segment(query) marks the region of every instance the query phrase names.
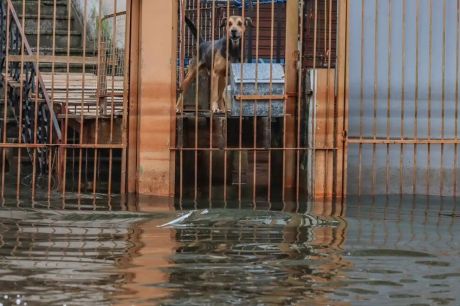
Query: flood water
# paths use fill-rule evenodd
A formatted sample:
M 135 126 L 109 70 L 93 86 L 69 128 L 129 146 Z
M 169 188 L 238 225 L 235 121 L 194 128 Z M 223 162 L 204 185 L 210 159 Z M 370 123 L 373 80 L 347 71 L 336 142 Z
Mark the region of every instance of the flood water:
M 118 199 L 69 199 L 50 202 L 4 202 L 0 210 L 0 305 L 303 305 L 460 305 L 460 217 L 454 199 L 400 198 L 372 198 L 350 199 L 346 203 L 270 204 L 266 203 L 250 204 L 226 203 L 175 205 L 160 199 L 144 199 L 124 205 L 117 204 Z

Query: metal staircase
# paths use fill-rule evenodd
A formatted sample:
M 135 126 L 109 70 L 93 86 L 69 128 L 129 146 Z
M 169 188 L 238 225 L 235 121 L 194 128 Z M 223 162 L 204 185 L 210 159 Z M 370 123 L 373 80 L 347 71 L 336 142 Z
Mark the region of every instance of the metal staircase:
M 62 134 L 57 118 L 54 111 L 52 102 L 45 86 L 36 62 L 31 59 L 34 55 L 11 0 L 1 1 L 0 8 L 0 67 L 1 71 L 0 88 L 3 95 L 0 104 L 0 108 L 7 111 L 2 114 L 4 119 L 15 119 L 18 131 L 21 136 L 17 141 L 17 148 L 26 148 L 32 163 L 36 162 L 39 170 L 39 175 L 47 174 L 48 167 L 48 151 L 50 146 L 61 142 Z M 7 140 L 3 131 L 5 124 L 0 128 L 3 132 L 1 141 L 6 144 Z M 37 153 L 35 159 L 33 152 L 35 148 Z M 7 106 L 1 104 L 7 102 Z M 15 58 L 10 60 L 10 56 Z

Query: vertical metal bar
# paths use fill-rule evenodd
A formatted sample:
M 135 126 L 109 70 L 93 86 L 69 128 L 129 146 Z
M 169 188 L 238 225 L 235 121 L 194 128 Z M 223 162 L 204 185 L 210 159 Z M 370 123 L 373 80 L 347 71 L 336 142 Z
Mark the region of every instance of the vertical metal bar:
M 257 169 L 257 149 L 256 151 L 257 145 L 257 100 L 255 100 L 254 103 L 253 133 L 253 145 L 254 149 L 253 154 L 253 191 L 252 198 L 254 205 L 256 205 L 256 201 Z M 259 30 L 260 22 L 260 2 L 261 1 L 257 0 L 256 5 L 256 41 L 255 60 L 256 64 L 255 69 L 255 94 L 259 95 L 258 80 L 259 66 L 258 68 L 259 60 L 259 42 L 260 28 Z
M 130 0 L 125 1 L 126 6 L 125 29 L 124 28 L 125 33 L 123 61 L 123 91 L 122 114 L 122 128 L 121 135 L 123 147 L 122 152 L 121 169 L 120 188 L 120 192 L 122 195 L 126 194 L 128 188 L 127 187 L 128 171 L 127 173 L 128 139 L 128 118 L 129 94 L 130 74 L 129 70 L 130 64 L 130 60 L 131 56 L 129 50 L 131 43 L 131 31 L 132 7 Z
M 98 132 L 99 124 L 100 100 L 99 98 L 101 93 L 99 91 L 96 96 L 98 97 L 96 100 L 96 108 L 95 129 L 94 133 L 95 140 L 94 144 L 95 148 L 94 150 L 93 165 L 93 195 L 97 192 L 98 161 L 99 151 L 97 147 L 99 134 Z M 98 12 L 97 43 L 98 50 L 97 57 L 97 75 L 100 76 L 103 72 L 101 66 L 101 51 L 100 48 L 102 39 L 101 35 L 102 27 L 102 0 L 99 0 Z M 99 85 L 97 90 L 100 91 Z M 103 52 L 105 52 L 105 48 L 103 48 Z M 102 56 L 106 56 L 104 53 Z
M 180 59 L 179 84 L 183 83 L 185 75 L 185 57 L 186 49 L 185 39 L 186 41 L 185 32 L 185 19 L 187 0 L 181 0 L 180 3 L 180 26 L 180 31 L 179 38 L 180 42 L 179 46 L 180 50 Z M 184 164 L 183 159 L 183 142 L 181 139 L 180 143 L 181 145 L 179 149 L 179 184 L 179 200 L 182 204 L 183 196 L 183 168 Z M 179 121 L 182 126 L 183 131 L 184 117 L 184 100 L 182 95 L 182 104 L 181 102 L 179 111 L 180 113 Z M 185 93 L 180 93 L 183 95 Z
M 443 0 L 443 24 L 442 47 L 442 80 L 441 103 L 441 138 L 444 142 L 445 138 L 445 105 L 446 95 L 445 91 L 446 83 L 446 18 L 446 0 Z M 440 180 L 440 195 L 443 196 L 444 190 L 444 150 L 445 148 L 444 143 L 441 143 L 441 157 Z
M 343 71 L 340 75 L 343 79 L 340 85 L 344 86 L 342 91 L 343 97 L 343 112 L 342 135 L 343 139 L 342 143 L 343 147 L 342 158 L 342 182 L 341 186 L 342 190 L 342 196 L 345 197 L 347 193 L 348 167 L 348 140 L 349 118 L 349 92 L 350 90 L 348 73 L 350 60 L 350 42 L 349 44 L 350 30 L 349 24 L 350 16 L 350 2 L 347 0 L 340 2 L 340 7 L 339 15 L 341 19 L 340 25 L 344 28 L 340 31 L 339 42 L 344 48 L 340 54 L 338 61 L 343 61 Z M 345 11 L 345 14 L 342 12 Z
M 72 159 L 71 178 L 72 178 L 71 183 L 72 183 L 71 188 L 73 191 L 75 188 L 75 150 L 76 152 L 75 148 L 71 148 Z M 75 129 L 71 128 L 72 133 L 72 137 L 70 141 L 70 143 L 75 144 L 76 142 L 76 133 Z
M 117 16 L 118 6 L 117 8 L 118 1 L 114 1 L 113 13 L 114 13 L 113 21 L 112 46 L 112 81 L 111 100 L 112 104 L 111 106 L 112 110 L 110 114 L 110 134 L 109 143 L 113 144 L 113 133 L 115 117 L 115 74 L 117 66 L 118 60 L 119 55 L 117 50 L 118 36 L 117 27 L 118 25 L 117 20 Z M 112 183 L 113 161 L 113 149 L 109 149 L 109 182 L 108 195 L 112 194 Z
M 332 32 L 332 0 L 329 0 L 329 5 L 326 5 L 326 8 L 329 7 L 328 18 L 328 24 L 327 28 L 328 30 L 327 37 L 328 42 L 327 49 L 327 77 L 326 90 L 327 94 L 326 99 L 326 110 L 325 114 L 326 116 L 325 143 L 326 147 L 332 146 L 330 137 L 330 133 L 329 129 L 330 121 L 329 107 L 330 103 L 330 87 L 331 89 L 330 79 L 329 75 L 331 71 L 331 66 Z M 329 195 L 328 179 L 328 175 L 331 173 L 329 167 L 329 155 L 334 152 L 326 149 L 325 156 L 325 182 L 324 186 L 325 190 L 324 195 L 327 196 L 332 196 L 332 194 Z M 332 118 L 334 118 L 335 106 L 335 101 L 332 101 L 334 106 L 333 109 Z M 333 190 L 333 188 L 330 189 Z
M 282 194 L 282 201 L 284 204 L 285 200 L 286 177 L 286 145 L 287 141 L 286 140 L 287 120 L 287 116 L 286 116 L 288 111 L 287 104 L 287 99 L 285 98 L 283 102 L 283 140 L 282 161 L 282 167 L 283 171 L 282 180 L 282 186 L 281 190 Z M 288 0 L 286 4 L 286 26 L 290 26 L 288 24 L 289 13 L 290 13 Z M 285 52 L 285 60 L 286 62 L 286 57 L 291 56 Z M 287 93 L 287 84 L 285 84 L 285 90 Z M 285 49 L 287 49 L 287 43 Z M 287 73 L 287 68 L 286 71 Z
M 311 168 L 313 172 L 311 176 L 311 186 L 310 190 L 313 192 L 313 196 L 315 195 L 316 185 L 316 178 L 315 173 L 316 165 L 316 120 L 317 122 L 316 113 L 316 107 L 313 107 L 313 113 L 311 117 L 313 121 L 312 126 L 312 145 L 313 143 L 311 163 L 312 164 Z M 313 82 L 313 87 L 316 91 L 316 81 L 317 75 L 316 71 L 317 61 L 317 41 L 318 37 L 317 33 L 318 27 L 318 0 L 315 0 L 314 7 L 314 20 L 313 55 L 313 69 L 314 73 Z
M 415 106 L 414 113 L 414 138 L 417 142 L 418 138 L 418 113 L 419 91 L 418 93 L 419 85 L 419 62 L 420 58 L 419 54 L 420 32 L 419 34 L 420 28 L 420 3 L 418 0 L 416 3 L 416 44 L 415 49 L 416 47 L 415 72 L 415 93 L 414 102 Z M 414 151 L 413 152 L 414 163 L 413 170 L 413 194 L 415 195 L 417 192 L 417 151 L 418 147 L 416 142 L 413 147 Z
M 391 131 L 390 129 L 391 119 L 391 94 L 392 86 L 391 88 L 392 70 L 391 60 L 392 56 L 392 24 L 393 20 L 392 15 L 392 0 L 388 0 L 388 39 L 387 62 L 388 60 L 387 67 L 388 71 L 387 78 L 387 98 L 386 121 L 386 139 L 389 140 Z M 389 194 L 390 165 L 390 145 L 391 144 L 387 143 L 386 148 L 386 168 L 385 189 L 385 193 Z
M 377 136 L 377 113 L 378 87 L 378 73 L 379 41 L 378 34 L 379 36 L 379 15 L 378 13 L 379 1 L 375 0 L 374 5 L 375 5 L 374 28 L 374 82 L 373 87 L 374 93 L 373 100 L 373 139 L 376 140 Z M 376 190 L 375 192 L 376 181 L 376 144 L 373 144 L 372 161 L 372 190 L 371 192 L 374 197 Z
M 299 10 L 300 8 L 298 0 L 288 0 L 286 4 L 286 26 L 285 51 L 286 55 L 285 64 L 286 71 L 285 82 L 285 91 L 287 94 L 284 100 L 283 127 L 283 146 L 282 150 L 283 166 L 282 189 L 282 201 L 286 200 L 286 192 L 289 191 L 289 195 L 293 196 L 294 192 L 295 168 L 296 164 L 295 159 L 296 155 L 295 144 L 295 114 L 296 100 L 295 96 L 297 88 L 296 87 L 297 83 L 296 80 L 298 73 L 299 54 L 298 50 L 299 38 Z
M 110 97 L 111 95 L 111 103 L 110 124 L 110 128 L 109 143 L 112 144 L 113 142 L 114 125 L 115 113 L 115 78 L 116 64 L 115 59 L 118 57 L 116 45 L 117 45 L 117 6 L 118 0 L 113 0 L 114 2 L 113 30 L 112 31 L 112 44 L 111 48 L 112 48 L 111 54 L 112 58 L 111 63 L 112 68 L 111 71 L 112 83 L 111 92 Z M 109 149 L 109 165 L 108 188 L 108 195 L 111 195 L 112 191 L 112 182 L 113 160 L 113 149 Z
M 6 49 L 5 58 L 5 75 L 3 79 L 4 93 L 4 111 L 3 138 L 3 142 L 6 142 L 6 114 L 7 110 L 6 107 L 8 104 L 8 97 L 9 75 L 8 77 L 9 71 L 9 51 L 11 42 L 10 41 L 10 34 L 11 26 L 10 19 L 11 21 L 10 13 L 10 9 L 7 5 L 6 10 L 7 14 L 6 15 L 6 42 L 5 51 Z M 4 195 L 5 173 L 5 149 L 3 149 L 2 157 L 3 161 L 2 166 L 1 192 L 1 196 L 3 201 Z M 1 15 L 0 18 L 4 18 Z
M 401 75 L 402 79 L 401 84 L 401 115 L 400 120 L 401 124 L 400 131 L 400 137 L 402 141 L 404 139 L 405 131 L 404 127 L 405 107 L 405 77 L 406 43 L 406 26 L 407 28 L 406 19 L 406 1 L 403 1 L 402 24 L 402 52 Z M 404 194 L 403 193 L 403 171 L 404 145 L 402 142 L 400 145 L 400 187 L 399 185 L 400 191 L 400 195 Z
M 71 27 L 71 11 L 72 7 L 71 0 L 67 0 L 67 5 L 68 9 L 67 14 L 68 23 L 67 21 L 67 54 L 66 77 L 66 83 L 65 106 L 65 110 L 64 129 L 63 127 L 64 133 L 64 138 L 63 140 L 64 144 L 68 144 L 68 126 L 69 120 L 68 116 L 69 100 L 69 92 L 70 70 L 70 45 L 71 37 L 70 33 Z M 66 192 L 67 160 L 67 148 L 64 148 L 63 161 L 63 176 L 62 193 L 64 196 Z
M 362 1 L 361 12 L 361 52 L 360 57 L 361 55 L 360 80 L 360 136 L 359 136 L 362 141 L 364 132 L 363 128 L 364 108 L 364 43 L 365 9 L 365 0 L 360 0 Z M 359 158 L 358 181 L 358 194 L 361 195 L 362 191 L 362 148 L 363 146 L 361 142 L 359 145 Z
M 24 82 L 20 80 L 20 85 L 19 90 L 20 88 L 19 99 L 19 119 L 18 143 L 22 145 L 23 137 L 22 139 L 23 127 L 22 123 L 23 119 L 23 96 Z M 18 149 L 17 173 L 16 190 L 16 196 L 18 200 L 20 196 L 21 182 L 21 168 L 22 150 Z M 22 79 L 24 74 L 24 56 L 25 44 L 24 39 L 21 39 L 21 50 L 20 75 L 20 79 Z M 22 12 L 21 25 L 24 30 L 25 23 L 25 0 L 22 0 Z M 50 120 L 51 122 L 54 120 Z
M 55 63 L 56 41 L 56 36 L 57 6 L 57 0 L 53 0 L 53 12 L 52 29 L 53 27 L 52 34 L 52 52 L 51 75 L 51 86 L 53 90 L 51 90 L 51 102 L 54 108 L 54 96 L 55 74 Z M 52 154 L 53 150 L 49 147 L 48 164 L 48 199 L 51 195 L 52 181 L 53 171 Z M 53 128 L 54 120 L 50 120 L 49 131 L 49 144 L 51 145 L 53 142 Z
M 209 182 L 208 199 L 211 203 L 212 198 L 213 166 L 213 149 L 212 151 L 213 145 L 213 119 L 214 121 L 213 110 L 210 113 L 210 119 L 209 142 L 209 149 L 210 147 L 209 156 Z M 212 0 L 211 17 L 211 41 L 215 40 L 215 0 Z M 212 90 L 214 83 L 215 79 L 212 75 L 210 83 Z M 214 55 L 211 59 L 211 67 L 214 67 Z M 214 54 L 214 44 L 212 44 L 211 49 L 211 54 Z M 220 100 L 220 95 L 219 98 Z
M 302 93 L 302 84 L 303 62 L 302 57 L 303 53 L 304 25 L 304 7 L 305 3 L 303 0 L 300 2 L 300 6 L 299 13 L 300 11 L 299 30 L 299 40 L 298 49 L 300 55 L 299 57 L 297 81 L 297 131 L 296 148 L 297 146 L 296 155 L 296 182 L 295 197 L 297 204 L 300 199 L 300 158 L 301 136 L 301 129 L 302 115 L 301 108 L 303 96 Z
M 243 133 L 243 111 L 242 106 L 244 101 L 240 101 L 239 106 L 240 106 L 239 111 L 239 143 L 238 148 L 239 146 L 238 155 L 238 199 L 241 203 L 242 191 L 242 153 L 243 137 L 242 139 Z M 243 96 L 243 82 L 244 78 L 243 74 L 244 68 L 243 70 L 244 48 L 244 39 L 241 39 L 241 52 L 240 56 L 241 60 L 240 67 L 240 95 Z M 244 21 L 245 19 L 245 0 L 242 0 L 242 10 L 241 14 Z
M 459 91 L 460 69 L 460 0 L 457 0 L 457 17 L 456 15 L 457 22 L 456 35 L 457 39 L 456 46 L 457 44 L 456 53 L 456 72 L 455 93 L 455 140 L 458 140 L 458 121 L 459 99 Z M 453 179 L 453 196 L 457 198 L 457 179 L 458 155 L 458 145 L 457 142 L 454 146 L 454 156 Z
M 194 201 L 198 200 L 197 199 L 198 193 L 197 188 L 198 190 L 198 139 L 199 133 L 198 129 L 199 125 L 198 123 L 199 111 L 198 113 L 199 105 L 199 71 L 197 71 L 195 78 L 196 82 L 195 83 L 196 88 L 195 97 L 195 141 L 194 146 L 195 144 L 194 167 Z M 197 0 L 197 5 L 196 9 L 197 13 L 197 37 L 200 37 L 201 26 L 200 22 L 201 14 L 201 0 Z M 199 39 L 197 38 L 196 42 L 197 62 L 200 57 Z
M 330 23 L 331 14 L 328 8 L 329 6 L 327 2 L 331 0 L 325 0 L 324 3 L 324 49 L 327 57 L 326 62 L 326 72 L 327 77 L 326 82 L 326 86 L 325 113 L 325 119 L 324 146 L 329 147 L 329 111 L 330 97 L 329 93 L 330 87 L 330 80 L 329 75 L 331 67 L 330 56 L 330 42 L 331 34 L 330 30 L 331 22 Z M 323 199 L 325 200 L 328 195 L 329 191 L 328 181 L 329 167 L 329 163 L 328 161 L 330 152 L 327 149 L 324 153 L 324 174 L 323 181 Z
M 39 52 L 40 48 L 40 36 L 41 10 L 41 0 L 38 0 L 37 7 L 38 5 L 37 18 L 37 26 L 36 31 L 37 29 L 36 58 L 36 64 L 35 66 L 37 71 L 35 71 L 36 76 L 35 77 L 35 90 L 34 113 L 34 127 L 33 131 L 34 135 L 33 139 L 33 143 L 37 145 L 37 135 L 38 127 L 37 120 L 38 122 L 39 94 L 39 78 L 40 60 L 40 56 Z M 36 147 L 33 151 L 33 160 L 32 183 L 32 197 L 35 197 L 36 174 L 37 172 L 36 166 L 37 158 L 37 150 Z
M 427 136 L 428 140 L 431 140 L 431 113 L 432 91 L 432 64 L 433 42 L 433 0 L 429 0 L 429 12 L 430 16 L 429 25 L 429 60 L 428 83 L 428 119 L 427 123 L 428 127 L 428 134 Z M 426 182 L 426 195 L 428 195 L 430 190 L 430 179 L 431 157 L 431 145 L 432 144 L 428 143 L 427 148 L 428 152 L 427 159 Z
M 127 185 L 129 193 L 135 193 L 138 189 L 138 151 L 138 130 L 139 94 L 139 47 L 140 41 L 139 36 L 140 20 L 140 0 L 129 0 L 130 8 L 130 17 L 126 19 L 129 23 L 129 27 L 130 39 L 126 41 L 129 42 L 129 61 L 126 61 L 125 64 L 127 69 L 126 73 L 129 73 L 129 83 L 125 89 L 128 95 L 127 100 L 129 111 L 128 115 L 129 135 L 127 142 L 128 146 L 128 178 Z
M 83 20 L 83 51 L 82 58 L 83 62 L 82 67 L 82 79 L 81 83 L 82 89 L 80 109 L 80 115 L 79 144 L 83 146 L 84 124 L 84 112 L 85 94 L 85 90 L 86 58 L 86 47 L 87 25 L 87 21 L 86 17 Z M 79 150 L 78 182 L 77 193 L 80 194 L 81 192 L 82 168 L 83 154 L 83 150 L 80 146 Z M 87 0 L 84 1 L 83 16 L 88 16 L 87 15 Z
M 271 18 L 270 23 L 271 23 L 270 27 L 271 31 L 270 36 L 271 37 L 270 44 L 270 58 L 269 91 L 271 97 L 273 90 L 273 65 L 274 45 L 273 47 L 274 41 L 274 16 L 275 4 L 273 0 L 271 2 Z M 271 178 L 272 170 L 271 172 L 272 150 L 272 100 L 273 99 L 269 98 L 269 127 L 269 131 L 268 135 L 269 141 L 269 150 L 268 155 L 269 153 L 268 164 L 268 202 L 271 202 Z
M 227 199 L 227 185 L 228 157 L 227 150 L 225 150 L 224 153 L 224 200 L 226 203 Z M 226 86 L 228 84 L 229 68 L 228 53 L 229 55 L 229 44 L 228 42 L 229 38 L 228 34 L 229 35 L 228 31 L 225 30 L 224 34 L 226 37 L 226 63 L 225 82 Z M 228 126 L 227 109 L 227 105 L 225 105 L 224 127 L 225 133 L 225 148 L 227 148 L 228 144 L 228 139 L 227 134 Z M 230 16 L 230 0 L 227 0 L 226 14 L 227 18 Z

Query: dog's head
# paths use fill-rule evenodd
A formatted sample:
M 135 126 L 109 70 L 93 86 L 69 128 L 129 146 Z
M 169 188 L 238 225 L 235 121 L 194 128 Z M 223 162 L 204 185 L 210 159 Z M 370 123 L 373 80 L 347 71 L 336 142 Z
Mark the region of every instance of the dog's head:
M 243 37 L 247 27 L 252 26 L 252 19 L 248 17 L 246 18 L 241 17 L 243 16 L 230 16 L 229 18 L 225 17 L 223 18 L 221 26 L 226 28 L 227 36 L 230 39 L 234 42 L 239 42 L 242 37 Z

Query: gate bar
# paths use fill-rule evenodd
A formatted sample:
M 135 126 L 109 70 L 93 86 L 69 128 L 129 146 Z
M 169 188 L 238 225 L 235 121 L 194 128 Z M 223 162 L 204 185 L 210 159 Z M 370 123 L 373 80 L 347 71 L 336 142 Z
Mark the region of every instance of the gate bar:
M 287 0 L 286 9 L 286 29 L 285 74 L 285 93 L 297 93 L 297 80 L 298 74 L 297 69 L 299 69 L 298 64 L 300 54 L 298 49 L 299 43 L 299 15 L 301 14 L 298 0 Z M 294 147 L 296 142 L 295 135 L 295 112 L 297 97 L 287 95 L 285 102 L 283 140 L 283 147 Z M 296 180 L 295 161 L 295 156 L 294 152 L 287 151 L 283 151 L 283 177 L 282 200 L 286 200 L 286 190 L 294 188 L 294 181 Z

